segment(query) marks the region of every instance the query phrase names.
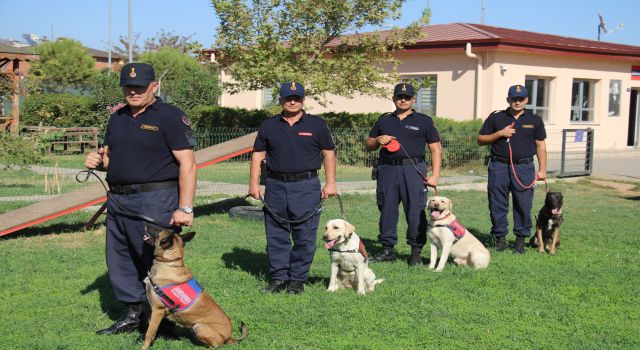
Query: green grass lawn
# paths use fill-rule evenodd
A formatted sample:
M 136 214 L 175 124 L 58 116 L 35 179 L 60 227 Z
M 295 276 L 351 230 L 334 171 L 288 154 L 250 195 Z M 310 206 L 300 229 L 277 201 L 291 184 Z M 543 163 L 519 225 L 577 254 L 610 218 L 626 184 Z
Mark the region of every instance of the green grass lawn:
M 360 297 L 352 289 L 331 293 L 325 291 L 329 273 L 329 256 L 318 238 L 318 247 L 305 294 L 296 296 L 263 294 L 258 290 L 266 283 L 267 262 L 263 224 L 259 222 L 229 219 L 224 210 L 229 203 L 238 205 L 240 199 L 218 202 L 212 197 L 198 199 L 196 210 L 196 238 L 187 245 L 186 262 L 207 292 L 211 294 L 233 320 L 235 335 L 241 320 L 249 326 L 249 339 L 231 348 L 242 349 L 635 349 L 640 348 L 640 262 L 637 223 L 640 216 L 640 197 L 624 197 L 616 191 L 591 187 L 585 181 L 574 184 L 555 183 L 552 189 L 564 191 L 565 199 L 565 222 L 562 228 L 562 243 L 557 256 L 553 257 L 528 248 L 525 254 L 495 253 L 493 240 L 487 236 L 490 228 L 485 192 L 447 192 L 441 194 L 452 198 L 458 219 L 490 247 L 492 260 L 488 270 L 474 271 L 448 264 L 442 273 L 431 272 L 424 266 L 408 268 L 405 261 L 410 251 L 402 238 L 398 247 L 401 261 L 371 265 L 376 274 L 386 281 L 372 294 Z M 3 296 L 0 306 L 0 337 L 3 349 L 139 349 L 135 334 L 96 337 L 95 330 L 108 326 L 119 316 L 120 307 L 110 290 L 104 258 L 104 227 L 82 233 L 80 228 L 93 212 L 86 211 L 72 214 L 41 226 L 27 229 L 0 240 L 0 285 Z M 347 219 L 354 224 L 370 253 L 379 251 L 376 243 L 378 212 L 372 195 L 344 196 L 343 200 Z M 157 339 L 153 349 L 196 348 L 185 330 L 179 340 Z M 325 201 L 322 222 L 339 216 L 338 200 Z M 539 189 L 534 206 L 536 213 L 542 203 L 543 187 Z M 406 224 L 400 223 L 399 230 L 403 238 Z

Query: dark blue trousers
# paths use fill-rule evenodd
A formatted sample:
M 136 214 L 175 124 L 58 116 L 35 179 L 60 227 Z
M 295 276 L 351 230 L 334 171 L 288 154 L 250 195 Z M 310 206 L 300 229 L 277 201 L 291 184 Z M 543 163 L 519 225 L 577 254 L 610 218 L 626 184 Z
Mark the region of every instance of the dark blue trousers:
M 316 249 L 316 239 L 321 210 L 304 222 L 293 224 L 283 222 L 273 217 L 269 212 L 265 210 L 265 226 L 269 264 L 269 273 L 272 279 L 297 281 L 306 282 Z M 318 207 L 321 199 L 321 189 L 318 177 L 295 182 L 284 182 L 270 178 L 266 179 L 265 204 L 279 217 L 294 221 L 306 217 Z
M 146 294 L 143 282 L 153 262 L 153 253 L 154 247 L 144 242 L 145 228 L 146 222 L 139 218 L 122 215 L 122 209 L 145 215 L 163 224 L 168 225 L 174 212 L 178 205 L 178 187 L 174 189 L 167 189 L 123 195 L 111 194 L 107 204 L 106 231 L 106 259 L 110 281 L 117 300 L 125 303 L 146 302 Z
M 416 164 L 422 178 L 412 165 L 396 165 L 382 164 L 378 165 L 376 194 L 378 208 L 380 212 L 378 241 L 385 247 L 394 247 L 398 242 L 397 227 L 399 216 L 399 203 L 402 202 L 406 219 L 408 225 L 406 235 L 407 244 L 414 248 L 421 248 L 425 245 L 427 224 L 426 216 L 424 211 L 427 198 L 427 189 L 424 184 L 423 179 L 426 173 L 426 166 L 423 161 Z
M 527 237 L 531 235 L 532 222 L 531 219 L 531 213 L 534 191 L 535 186 L 529 189 L 524 189 L 516 180 L 509 164 L 493 161 L 488 165 L 488 198 L 490 214 L 492 225 L 491 234 L 497 237 L 506 236 L 508 232 L 508 221 L 507 217 L 509 209 L 509 194 L 511 193 L 513 204 L 513 216 L 514 224 L 513 231 L 516 236 L 522 236 Z M 536 174 L 534 162 L 527 164 L 515 165 L 516 172 L 519 178 L 524 185 L 529 185 L 534 179 Z

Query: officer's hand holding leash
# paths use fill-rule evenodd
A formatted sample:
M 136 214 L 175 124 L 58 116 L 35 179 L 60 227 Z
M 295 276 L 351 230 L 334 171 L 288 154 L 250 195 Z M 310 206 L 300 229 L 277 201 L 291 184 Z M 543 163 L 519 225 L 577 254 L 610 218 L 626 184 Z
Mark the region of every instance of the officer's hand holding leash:
M 385 135 L 381 135 L 375 138 L 379 145 L 386 145 L 392 140 L 397 139 L 393 136 Z
M 261 186 L 258 184 L 250 184 L 249 189 L 249 194 L 251 197 L 255 199 L 260 200 L 264 198 Z
M 337 190 L 336 183 L 326 183 L 322 189 L 322 199 L 326 199 L 332 196 L 336 196 L 337 194 Z
M 500 130 L 500 135 L 508 139 L 513 136 L 516 132 L 515 128 L 514 127 L 514 123 L 511 123 L 511 124 L 505 127 L 504 129 Z
M 192 226 L 193 222 L 194 215 L 191 208 L 190 207 L 188 208 L 192 211 L 190 213 L 185 212 L 184 209 L 179 209 L 184 207 L 180 207 L 180 208 L 175 211 L 174 212 L 171 221 L 170 220 L 170 225 L 177 226 Z
M 86 168 L 90 169 L 103 170 L 107 169 L 108 163 L 107 161 L 108 157 L 108 146 L 104 146 L 99 148 L 97 152 L 92 152 L 88 154 L 84 164 Z

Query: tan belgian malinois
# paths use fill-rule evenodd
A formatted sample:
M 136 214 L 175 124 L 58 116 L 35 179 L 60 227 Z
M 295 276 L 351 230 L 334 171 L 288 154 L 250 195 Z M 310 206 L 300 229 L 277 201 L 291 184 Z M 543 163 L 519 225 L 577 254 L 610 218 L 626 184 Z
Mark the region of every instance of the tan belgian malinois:
M 151 308 L 151 314 L 142 349 L 149 349 L 155 337 L 161 320 L 166 316 L 171 320 L 184 327 L 191 328 L 199 341 L 211 347 L 235 343 L 246 338 L 248 334 L 248 330 L 245 324 L 241 322 L 241 338 L 232 338 L 231 320 L 214 300 L 197 283 L 193 278 L 191 270 L 186 267 L 183 259 L 184 255 L 184 244 L 194 237 L 195 232 L 190 232 L 183 235 L 177 234 L 172 230 L 151 225 L 147 225 L 147 233 L 154 245 L 154 262 L 148 276 L 145 280 L 147 298 Z

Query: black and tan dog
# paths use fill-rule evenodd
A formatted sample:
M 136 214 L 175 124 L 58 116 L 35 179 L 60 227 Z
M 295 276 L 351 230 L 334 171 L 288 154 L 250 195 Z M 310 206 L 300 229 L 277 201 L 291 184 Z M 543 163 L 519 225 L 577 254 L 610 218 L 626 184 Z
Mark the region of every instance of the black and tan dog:
M 533 248 L 537 244 L 539 253 L 544 253 L 546 248 L 551 255 L 556 255 L 557 248 L 560 243 L 560 227 L 564 220 L 562 208 L 563 204 L 563 197 L 561 192 L 547 192 L 544 205 L 540 210 L 536 222 L 536 235 L 530 239 L 530 244 Z
M 184 244 L 193 238 L 196 232 L 190 232 L 183 235 L 177 234 L 170 230 L 147 225 L 147 233 L 155 245 L 154 254 L 154 262 L 148 276 L 145 280 L 147 298 L 151 308 L 151 315 L 142 350 L 148 349 L 155 338 L 161 320 L 166 316 L 171 320 L 182 326 L 191 328 L 199 341 L 211 347 L 215 347 L 225 344 L 235 343 L 246 338 L 248 334 L 248 330 L 245 324 L 241 323 L 241 338 L 232 338 L 231 320 L 220 307 L 197 283 L 193 277 L 192 273 L 184 264 Z

